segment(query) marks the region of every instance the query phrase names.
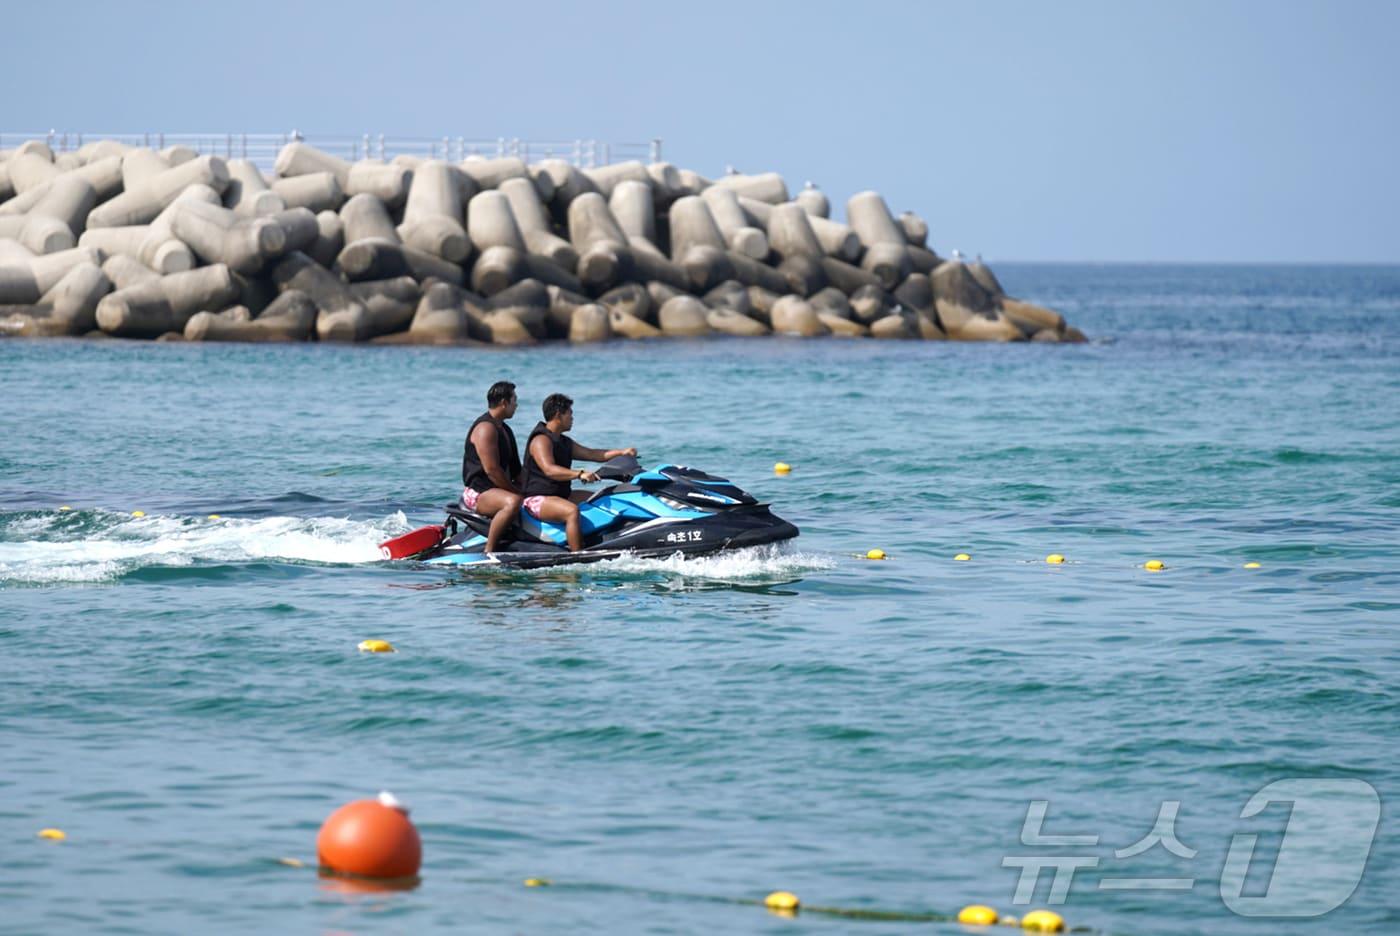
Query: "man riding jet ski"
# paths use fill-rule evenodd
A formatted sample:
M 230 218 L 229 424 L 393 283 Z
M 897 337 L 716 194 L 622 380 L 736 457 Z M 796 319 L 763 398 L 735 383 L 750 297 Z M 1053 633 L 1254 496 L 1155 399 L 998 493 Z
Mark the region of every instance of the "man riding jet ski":
M 595 492 L 577 506 L 582 550 L 570 552 L 565 525 L 541 520 L 522 508 L 517 525 L 503 536 L 501 551 L 489 553 L 484 549 L 491 520 L 458 504 L 448 505 L 446 522 L 410 533 L 381 545 L 385 558 L 413 558 L 435 564 L 495 564 L 519 567 L 535 567 L 615 558 L 625 553 L 641 557 L 693 556 L 772 543 L 798 536 L 798 529 L 731 482 L 692 468 L 666 464 L 646 471 L 631 454 L 612 458 L 596 470 L 597 479 L 615 482 Z

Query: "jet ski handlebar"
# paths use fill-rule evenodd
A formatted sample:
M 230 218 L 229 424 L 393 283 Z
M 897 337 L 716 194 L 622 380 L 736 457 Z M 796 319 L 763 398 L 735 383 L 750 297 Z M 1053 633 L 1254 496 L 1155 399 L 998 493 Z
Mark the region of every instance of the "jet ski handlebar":
M 593 472 L 602 480 L 629 482 L 634 477 L 645 470 L 640 464 L 635 456 L 627 455 L 620 455 L 603 463 Z

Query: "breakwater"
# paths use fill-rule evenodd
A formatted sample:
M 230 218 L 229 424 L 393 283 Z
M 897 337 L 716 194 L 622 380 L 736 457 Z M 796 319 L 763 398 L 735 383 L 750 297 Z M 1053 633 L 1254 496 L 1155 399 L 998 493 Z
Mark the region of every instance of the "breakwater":
M 778 173 L 729 174 L 713 180 L 669 163 L 626 162 L 584 169 L 558 158 L 528 164 L 519 157 L 348 161 L 297 140 L 281 148 L 270 179 L 251 161 L 202 154 L 182 145 L 156 150 L 104 139 L 58 155 L 40 140 L 0 153 L 0 336 L 83 335 L 165 340 L 370 342 L 392 344 L 526 344 L 546 340 L 588 342 L 665 337 L 793 335 L 987 341 L 1081 342 L 1086 337 L 1051 309 L 1008 296 L 987 265 L 940 257 L 929 245 L 929 224 L 912 211 L 895 216 L 878 192 L 863 191 L 846 200 L 844 222 L 833 217 L 829 197 L 810 185 L 794 194 Z

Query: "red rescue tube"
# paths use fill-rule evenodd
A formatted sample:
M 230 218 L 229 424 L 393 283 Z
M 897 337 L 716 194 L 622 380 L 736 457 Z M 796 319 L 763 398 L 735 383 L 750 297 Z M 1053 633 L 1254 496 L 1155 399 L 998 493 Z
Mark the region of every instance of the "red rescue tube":
M 446 528 L 440 525 L 430 525 L 381 543 L 379 548 L 382 556 L 386 559 L 400 559 L 410 557 L 431 549 L 441 541 Z

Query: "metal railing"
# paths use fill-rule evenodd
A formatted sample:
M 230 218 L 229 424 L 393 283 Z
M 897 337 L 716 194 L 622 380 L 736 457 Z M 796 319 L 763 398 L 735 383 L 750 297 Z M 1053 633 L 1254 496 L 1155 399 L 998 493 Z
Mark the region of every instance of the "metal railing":
M 552 140 L 525 140 L 518 138 L 479 139 L 462 136 L 422 137 L 401 137 L 369 133 L 356 136 L 330 136 L 304 135 L 295 130 L 288 133 L 100 133 L 51 130 L 37 133 L 0 132 L 0 149 L 11 149 L 28 140 L 43 140 L 55 154 L 77 150 L 87 143 L 110 138 L 128 145 L 160 149 L 176 145 L 187 146 L 199 153 L 249 159 L 270 174 L 278 152 L 290 141 L 303 141 L 328 153 L 352 161 L 364 158 L 390 159 L 401 154 L 458 162 L 472 155 L 491 157 L 516 156 L 529 163 L 549 158 L 563 159 L 578 167 L 587 168 L 632 160 L 661 162 L 662 141 L 656 138 L 646 142 L 608 142 L 595 139 Z

